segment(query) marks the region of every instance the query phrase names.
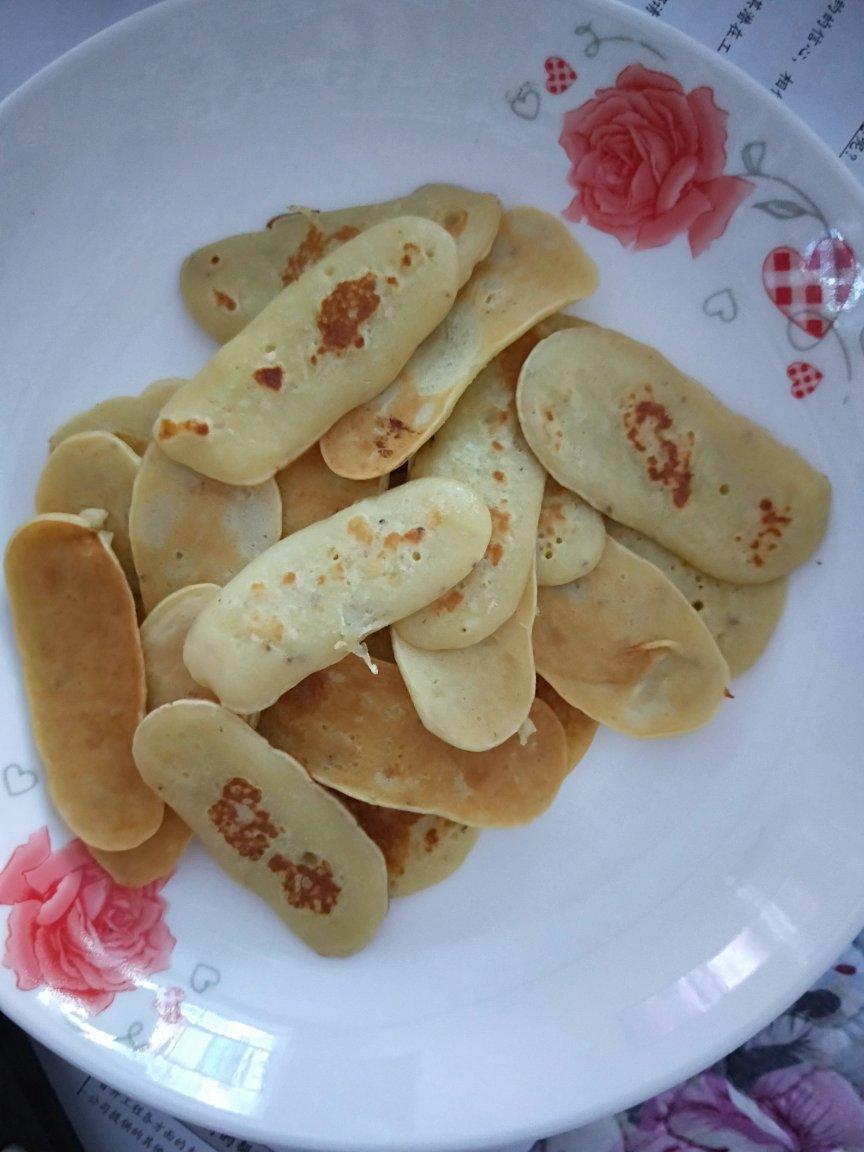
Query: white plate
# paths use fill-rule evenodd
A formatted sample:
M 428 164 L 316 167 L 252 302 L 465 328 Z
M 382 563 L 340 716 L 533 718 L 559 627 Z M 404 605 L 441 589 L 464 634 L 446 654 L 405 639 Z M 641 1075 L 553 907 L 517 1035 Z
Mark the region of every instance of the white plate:
M 95 934 L 115 933 L 114 974 L 129 974 L 130 989 L 83 1005 L 61 994 L 81 951 L 70 939 L 82 894 L 39 937 L 29 979 L 13 973 L 50 884 L 43 869 L 7 910 L 11 945 L 0 973 L 1 1008 L 51 1047 L 101 1078 L 183 1117 L 274 1142 L 325 1148 L 441 1149 L 498 1143 L 563 1129 L 647 1096 L 720 1056 L 789 1003 L 864 923 L 864 792 L 860 724 L 864 639 L 861 446 L 864 362 L 860 271 L 839 300 L 826 272 L 806 272 L 809 247 L 832 228 L 864 259 L 863 194 L 816 139 L 743 76 L 662 25 L 609 2 L 477 2 L 205 0 L 167 4 L 131 19 L 63 58 L 7 101 L 0 112 L 0 293 L 2 388 L 2 536 L 28 515 L 49 431 L 78 408 L 162 376 L 194 373 L 212 347 L 185 314 L 177 290 L 178 263 L 191 248 L 227 233 L 257 227 L 289 202 L 328 206 L 393 196 L 427 180 L 453 180 L 560 213 L 570 201 L 567 158 L 557 141 L 563 117 L 636 62 L 678 80 L 686 93 L 707 85 L 728 123 L 700 97 L 703 113 L 685 132 L 683 95 L 664 121 L 692 153 L 729 135 L 714 169 L 744 174 L 754 187 L 705 185 L 711 164 L 692 177 L 705 193 L 749 192 L 708 250 L 694 258 L 682 232 L 653 250 L 635 251 L 583 221 L 572 228 L 601 266 L 602 285 L 583 313 L 649 341 L 830 473 L 836 496 L 831 530 L 817 558 L 794 576 L 784 621 L 765 656 L 706 731 L 672 741 L 637 743 L 604 731 L 550 813 L 525 830 L 486 834 L 459 874 L 442 886 L 396 904 L 374 945 L 347 962 L 317 959 L 194 848 L 159 896 L 162 933 L 137 930 L 142 903 L 114 901 Z M 68 837 L 47 803 L 28 729 L 6 606 L 2 615 L 0 863 L 39 828 L 57 851 Z M 823 289 L 818 340 L 788 320 L 762 287 L 763 261 L 782 248 L 799 285 Z M 811 396 L 793 399 L 786 367 L 806 360 L 824 376 Z M 658 78 L 640 78 L 641 95 L 614 100 L 603 115 L 612 123 L 637 99 L 656 111 Z M 565 92 L 547 91 L 544 60 L 560 55 L 579 75 Z M 99 956 L 90 958 L 92 987 L 104 986 Z M 61 856 L 55 874 L 76 864 Z

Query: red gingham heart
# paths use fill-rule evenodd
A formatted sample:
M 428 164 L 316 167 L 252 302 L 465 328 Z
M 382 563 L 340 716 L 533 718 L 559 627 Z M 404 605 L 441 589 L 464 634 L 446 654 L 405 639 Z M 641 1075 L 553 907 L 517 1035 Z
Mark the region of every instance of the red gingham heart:
M 786 373 L 791 383 L 791 393 L 794 398 L 801 399 L 813 393 L 823 378 L 823 373 L 812 364 L 802 361 L 797 361 L 790 364 L 786 369 Z
M 832 322 L 824 314 L 824 296 L 818 269 L 809 269 L 801 253 L 790 247 L 782 246 L 772 250 L 765 259 L 762 270 L 763 285 L 767 294 L 776 307 L 795 324 L 816 339 L 822 339 L 830 328 Z
M 547 74 L 546 87 L 550 94 L 556 95 L 567 91 L 577 77 L 577 73 L 567 61 L 558 56 L 551 56 L 545 60 L 545 69 Z
M 762 271 L 763 283 L 767 294 L 778 309 L 804 331 L 818 340 L 823 338 L 840 312 L 853 305 L 864 291 L 864 281 L 853 248 L 837 234 L 822 238 L 808 247 L 806 257 L 791 247 L 783 246 L 773 249 L 765 259 Z

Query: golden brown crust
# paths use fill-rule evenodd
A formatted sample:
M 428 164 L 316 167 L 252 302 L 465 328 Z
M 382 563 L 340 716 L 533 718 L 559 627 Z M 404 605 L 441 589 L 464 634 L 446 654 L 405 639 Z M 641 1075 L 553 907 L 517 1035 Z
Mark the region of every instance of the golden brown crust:
M 156 832 L 163 818 L 163 802 L 143 783 L 131 755 L 132 739 L 145 707 L 145 675 L 133 597 L 119 563 L 94 527 L 76 516 L 53 515 L 36 518 L 18 530 L 7 548 L 5 569 L 35 739 L 44 763 L 49 791 L 57 809 L 74 833 L 95 847 L 110 850 L 134 848 Z
M 427 731 L 418 718 L 396 666 L 380 663 L 376 677 L 355 657 L 348 657 L 339 665 L 310 676 L 261 715 L 260 730 L 273 745 L 293 754 L 321 784 L 370 803 L 412 811 L 436 814 L 475 827 L 501 827 L 526 823 L 541 814 L 551 803 L 570 768 L 563 728 L 553 713 L 542 701 L 535 701 L 529 717 L 535 730 L 522 745 L 517 735 L 487 752 L 467 752 L 451 747 Z

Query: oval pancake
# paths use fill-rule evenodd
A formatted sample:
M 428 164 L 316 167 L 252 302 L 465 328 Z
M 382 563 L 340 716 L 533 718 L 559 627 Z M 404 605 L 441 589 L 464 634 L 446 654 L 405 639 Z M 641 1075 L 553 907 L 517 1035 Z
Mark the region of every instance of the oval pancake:
M 356 798 L 333 792 L 353 815 L 365 832 L 381 849 L 387 866 L 390 898 L 406 896 L 438 883 L 449 877 L 464 861 L 477 841 L 479 834 L 477 829 L 436 816 L 367 804 Z
M 707 723 L 723 699 L 729 676 L 728 667 L 707 627 L 680 592 L 658 569 L 608 538 L 600 563 L 584 578 L 564 586 L 540 589 L 534 630 L 534 653 L 537 672 L 570 704 L 607 726 L 638 737 L 668 736 L 691 731 Z
M 111 533 L 111 543 L 134 594 L 138 592 L 138 581 L 129 536 L 129 514 L 133 487 L 141 459 L 128 445 L 113 434 L 101 430 L 75 434 L 63 439 L 49 456 L 38 481 L 35 502 L 37 514 L 52 513 L 78 514 L 83 510 L 91 508 L 105 509 L 104 529 Z
M 595 265 L 561 222 L 549 214 L 530 208 L 518 208 L 505 213 L 489 256 L 479 264 L 445 320 L 418 349 L 389 387 L 343 417 L 322 437 L 322 451 L 329 466 L 339 474 L 358 479 L 389 473 L 406 460 L 442 426 L 468 386 L 494 357 L 544 317 L 594 291 L 598 281 Z
M 551 476 L 547 475 L 538 524 L 536 547 L 537 581 L 542 586 L 555 586 L 568 583 L 585 575 L 599 562 L 605 545 L 606 532 L 602 516 L 574 492 L 559 485 Z
M 133 489 L 129 523 L 130 540 L 145 611 L 149 612 L 167 595 L 190 584 L 213 583 L 224 585 L 252 559 L 279 540 L 282 520 L 281 500 L 275 480 L 253 487 L 236 487 L 212 480 L 170 459 L 156 444 L 151 444 L 142 460 Z
M 121 566 L 102 535 L 90 522 L 77 516 L 56 514 L 37 517 L 17 530 L 6 549 L 5 573 L 34 736 L 43 763 L 48 790 L 56 809 L 75 835 L 94 847 L 112 851 L 134 848 L 157 832 L 163 817 L 163 802 L 143 783 L 132 758 L 132 738 L 145 708 L 145 677 L 134 600 Z
M 432 651 L 415 647 L 403 639 L 395 626 L 391 631 L 393 653 L 420 720 L 428 730 L 449 744 L 467 751 L 483 751 L 499 745 L 519 730 L 529 715 L 535 692 L 535 677 L 532 644 L 532 630 L 536 613 L 537 584 L 532 570 L 514 614 L 484 640 L 465 648 Z
M 287 537 L 245 567 L 195 621 L 187 638 L 183 659 L 195 680 L 213 690 L 223 704 L 238 712 L 253 712 L 272 704 L 282 694 L 312 672 L 339 661 L 369 635 L 432 600 L 460 580 L 483 555 L 492 529 L 488 509 L 473 491 L 456 481 L 425 478 L 362 502 Z
M 406 196 L 385 202 L 329 211 L 295 210 L 274 218 L 264 230 L 227 237 L 195 251 L 184 261 L 180 276 L 181 294 L 192 317 L 221 343 L 235 336 L 286 286 L 294 282 L 308 268 L 369 227 L 400 216 L 421 216 L 441 225 L 453 238 L 457 251 L 460 286 L 467 281 L 475 264 L 487 255 L 499 226 L 501 211 L 497 197 L 446 184 L 428 184 Z
M 456 749 L 429 733 L 420 722 L 397 667 L 382 662 L 376 677 L 356 658 L 349 658 L 339 665 L 310 676 L 261 715 L 260 732 L 275 746 L 291 752 L 319 782 L 340 792 L 380 806 L 438 815 L 474 827 L 505 827 L 531 822 L 550 806 L 570 768 L 563 728 L 553 713 L 542 701 L 535 701 L 530 712 L 531 729 L 523 745 L 517 735 L 490 751 L 473 753 Z
M 733 584 L 718 580 L 697 570 L 656 542 L 635 531 L 608 520 L 606 529 L 612 537 L 631 551 L 659 568 L 687 599 L 701 617 L 714 638 L 729 666 L 731 675 L 736 677 L 751 667 L 763 653 L 781 617 L 787 594 L 788 579 L 782 578 L 762 584 Z
M 352 505 L 362 499 L 380 494 L 386 487 L 386 478 L 357 481 L 338 476 L 329 469 L 323 459 L 319 447 L 316 443 L 305 453 L 275 475 L 282 502 L 282 538 Z
M 171 458 L 223 483 L 246 485 L 262 483 L 310 448 L 344 413 L 374 397 L 395 378 L 415 350 L 451 309 L 458 287 L 458 262 L 454 241 L 444 229 L 424 218 L 407 216 L 387 221 L 359 234 L 283 289 L 244 329 L 218 351 L 204 367 L 168 401 L 157 420 L 153 436 Z
M 830 484 L 796 452 L 776 441 L 766 430 L 729 409 L 693 379 L 685 376 L 653 349 L 610 330 L 582 327 L 555 333 L 537 345 L 522 368 L 517 398 L 521 426 L 535 454 L 559 483 L 577 492 L 598 510 L 656 540 L 694 566 L 719 579 L 739 583 L 763 583 L 788 573 L 810 557 L 824 535 L 829 515 Z
M 492 536 L 485 555 L 465 579 L 434 603 L 395 625 L 397 633 L 412 646 L 437 650 L 468 647 L 488 638 L 513 615 L 535 565 L 536 538 L 545 474 L 522 435 L 515 410 L 514 396 L 519 370 L 535 341 L 531 332 L 496 358 L 472 383 L 444 426 L 412 459 L 410 477 L 438 476 L 455 478 L 472 487 L 485 501 L 492 517 Z
M 152 428 L 159 411 L 185 381 L 181 378 L 165 378 L 150 384 L 138 395 L 110 397 L 70 419 L 53 433 L 49 442 L 52 451 L 68 437 L 85 432 L 102 431 L 115 435 L 141 457 L 152 439 Z
M 134 739 L 134 755 L 143 776 L 189 826 L 218 864 L 232 877 L 265 900 L 295 934 L 323 956 L 346 956 L 362 948 L 376 933 L 388 909 L 387 871 L 381 852 L 337 799 L 312 781 L 295 759 L 273 748 L 233 714 L 208 701 L 181 701 L 166 705 L 149 714 L 139 726 Z

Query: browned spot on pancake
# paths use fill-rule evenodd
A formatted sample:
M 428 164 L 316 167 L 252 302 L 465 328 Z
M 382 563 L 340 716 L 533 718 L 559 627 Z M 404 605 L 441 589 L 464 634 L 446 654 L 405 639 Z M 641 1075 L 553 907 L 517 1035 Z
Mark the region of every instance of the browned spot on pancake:
M 792 521 L 790 506 L 785 507 L 782 513 L 778 511 L 770 498 L 765 497 L 759 501 L 760 527 L 749 543 L 749 562 L 758 567 L 764 566 L 765 560 L 763 552 L 776 550 L 778 543 L 782 541 L 783 532 Z
M 407 241 L 403 246 L 403 255 L 401 259 L 401 265 L 407 268 L 412 266 L 412 253 L 416 253 L 420 251 L 419 247 L 415 244 Z
M 552 536 L 556 534 L 559 524 L 566 521 L 562 503 L 557 501 L 545 503 L 542 507 L 538 525 L 538 533 L 543 536 Z
M 494 451 L 499 452 L 503 450 L 503 445 L 496 439 L 491 442 L 491 446 Z
M 280 619 L 275 616 L 271 616 L 265 620 L 261 620 L 260 615 L 254 626 L 255 636 L 267 645 L 272 645 L 281 643 L 284 637 L 284 627 Z
M 417 526 L 403 533 L 391 532 L 384 538 L 383 545 L 384 549 L 389 550 L 394 550 L 404 543 L 415 544 L 419 544 L 425 536 L 425 528 Z
M 505 547 L 500 538 L 508 531 L 511 519 L 511 514 L 493 507 L 489 509 L 492 520 L 492 534 L 490 542 L 486 549 L 485 556 L 493 567 L 498 567 L 504 555 Z
M 268 870 L 281 877 L 283 891 L 287 903 L 293 907 L 324 915 L 330 914 L 338 902 L 342 888 L 335 882 L 332 867 L 327 860 L 314 858 L 313 854 L 303 854 L 309 861 L 296 863 L 280 853 L 275 853 L 267 862 Z
M 371 544 L 375 535 L 370 523 L 364 516 L 355 516 L 350 519 L 347 524 L 347 530 L 349 534 L 353 536 L 362 544 L 366 545 Z
M 356 279 L 340 282 L 321 303 L 316 321 L 321 337 L 321 344 L 317 350 L 319 355 L 328 352 L 340 355 L 358 339 L 360 326 L 374 314 L 381 302 L 376 290 L 376 279 L 372 272 Z
M 309 266 L 316 263 L 333 247 L 359 235 L 359 229 L 349 226 L 344 226 L 329 236 L 311 222 L 306 235 L 293 253 L 289 255 L 280 276 L 284 286 L 295 282 Z
M 424 845 L 427 852 L 433 851 L 437 846 L 440 840 L 440 835 L 437 827 L 433 826 L 427 829 L 424 836 Z
M 547 407 L 544 411 L 544 415 L 547 421 L 552 422 L 555 418 L 554 414 L 551 408 Z
M 645 466 L 648 478 L 670 490 L 675 507 L 684 508 L 690 500 L 694 476 L 692 468 L 692 454 L 695 438 L 693 432 L 669 435 L 673 428 L 673 419 L 665 405 L 654 399 L 651 384 L 645 384 L 641 398 L 635 393 L 630 394 L 622 412 L 622 419 L 628 441 L 638 453 L 646 453 Z
M 501 534 L 506 533 L 510 525 L 511 515 L 509 512 L 505 512 L 497 508 L 490 508 L 490 513 L 492 520 L 493 530 L 493 534 L 497 533 Z
M 237 303 L 235 299 L 228 294 L 218 289 L 214 289 L 213 293 L 217 306 L 231 312 L 235 311 L 237 307 Z
M 226 843 L 242 857 L 256 861 L 261 858 L 271 842 L 282 830 L 271 818 L 270 813 L 259 806 L 262 799 L 262 791 L 242 777 L 234 777 L 223 785 L 220 798 L 208 810 L 209 818 Z
M 443 221 L 443 226 L 448 233 L 455 238 L 459 236 L 463 233 L 468 222 L 469 216 L 466 210 L 463 209 L 459 210 L 455 210 L 447 214 Z
M 443 596 L 436 600 L 433 606 L 437 609 L 449 612 L 453 612 L 464 599 L 464 595 L 458 588 L 454 588 Z
M 280 391 L 283 385 L 284 375 L 284 370 L 281 365 L 261 366 L 253 372 L 253 379 L 260 385 L 274 391 Z
M 286 586 L 290 586 L 296 583 L 296 574 L 292 571 L 288 571 L 283 574 L 282 580 L 282 584 Z
M 510 418 L 510 414 L 507 409 L 492 408 L 483 418 L 485 423 L 493 430 L 502 425 L 507 423 Z
M 310 224 L 305 236 L 296 249 L 287 259 L 280 275 L 284 286 L 296 281 L 305 269 L 322 258 L 326 250 L 326 235 L 314 224 Z
M 376 429 L 382 429 L 374 439 L 373 442 L 380 456 L 386 459 L 394 454 L 395 449 L 390 446 L 390 441 L 399 441 L 403 434 L 410 436 L 417 435 L 416 431 L 400 418 L 393 416 L 387 416 L 386 418 L 376 417 Z
M 209 425 L 204 422 L 192 419 L 176 422 L 164 417 L 159 423 L 158 439 L 163 440 L 168 439 L 182 432 L 191 432 L 200 436 L 205 436 L 209 434 Z
M 316 586 L 322 586 L 326 581 L 326 577 L 324 574 L 320 574 L 315 581 Z
M 506 474 L 502 471 L 497 469 L 493 470 L 491 474 L 493 479 L 498 483 L 504 483 L 506 480 Z
M 213 254 L 210 259 L 210 264 L 215 266 L 219 264 L 221 258 L 217 254 Z
M 391 286 L 398 286 L 398 281 L 397 277 L 391 275 L 386 277 L 386 283 Z

